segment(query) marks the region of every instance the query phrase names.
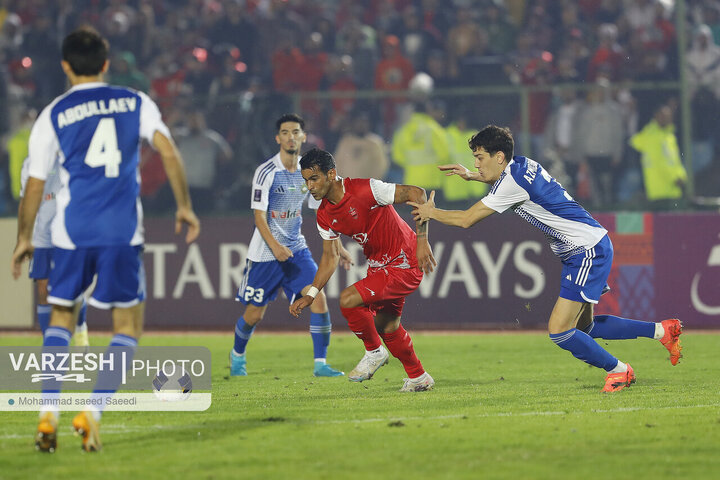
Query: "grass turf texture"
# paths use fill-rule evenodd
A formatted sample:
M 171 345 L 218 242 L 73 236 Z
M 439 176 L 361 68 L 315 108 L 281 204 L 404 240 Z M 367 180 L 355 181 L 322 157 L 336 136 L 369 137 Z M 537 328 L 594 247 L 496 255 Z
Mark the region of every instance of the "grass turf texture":
M 368 382 L 352 383 L 345 378 L 312 378 L 312 349 L 309 335 L 257 333 L 248 349 L 248 377 L 228 377 L 227 355 L 232 343 L 231 335 L 146 335 L 140 345 L 206 345 L 213 354 L 213 404 L 207 412 L 109 412 L 102 419 L 101 434 L 105 450 L 94 455 L 81 452 L 79 439 L 70 435 L 73 412 L 62 412 L 57 453 L 51 455 L 35 452 L 32 444 L 38 415 L 30 412 L 0 412 L 0 479 L 59 478 L 180 478 L 207 479 L 238 478 L 348 479 L 386 478 L 511 479 L 614 478 L 618 479 L 715 478 L 720 469 L 720 419 L 718 334 L 683 334 L 685 356 L 677 367 L 671 367 L 666 350 L 654 340 L 601 341 L 613 353 L 634 367 L 638 382 L 617 394 L 601 394 L 605 372 L 588 367 L 538 333 L 494 334 L 413 334 L 417 354 L 437 382 L 434 392 L 398 393 L 405 373 L 395 358 Z M 361 342 L 348 335 L 333 335 L 329 363 L 348 372 L 362 356 Z M 5 336 L 0 345 L 40 344 L 37 336 Z M 91 336 L 93 345 L 107 344 L 109 337 Z

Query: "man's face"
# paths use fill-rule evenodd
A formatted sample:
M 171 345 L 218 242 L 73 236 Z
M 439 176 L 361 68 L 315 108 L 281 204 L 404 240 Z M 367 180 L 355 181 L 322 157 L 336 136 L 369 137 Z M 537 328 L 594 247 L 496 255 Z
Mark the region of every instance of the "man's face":
M 290 154 L 294 154 L 298 153 L 306 138 L 305 133 L 298 122 L 283 122 L 276 136 L 276 140 L 282 150 Z
M 475 165 L 481 177 L 482 182 L 490 184 L 494 183 L 500 176 L 506 165 L 504 153 L 499 151 L 492 155 L 487 152 L 484 147 L 480 147 L 472 151 L 475 158 Z
M 305 181 L 309 191 L 315 200 L 320 200 L 326 197 L 331 187 L 332 183 L 335 178 L 336 173 L 335 169 L 328 170 L 327 174 L 322 172 L 317 166 L 314 166 L 310 169 L 304 169 L 300 171 Z

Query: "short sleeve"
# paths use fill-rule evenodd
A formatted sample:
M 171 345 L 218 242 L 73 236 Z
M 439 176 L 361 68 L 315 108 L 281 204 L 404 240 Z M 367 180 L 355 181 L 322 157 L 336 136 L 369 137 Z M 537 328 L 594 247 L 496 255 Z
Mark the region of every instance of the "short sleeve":
M 29 167 L 29 158 L 26 157 L 23 162 L 21 170 L 21 187 L 19 195 L 21 198 L 24 197 L 24 193 L 27 182 L 29 175 L 28 171 Z
M 483 204 L 499 213 L 503 212 L 514 205 L 527 201 L 530 197 L 528 192 L 519 185 L 512 176 L 505 171 L 482 200 Z
M 171 138 L 170 131 L 163 121 L 159 109 L 153 100 L 146 94 L 142 92 L 137 92 L 141 99 L 140 116 L 140 136 L 148 141 L 153 147 L 153 137 L 156 131 L 162 134 L 169 139 Z
M 267 211 L 269 203 L 269 197 L 270 189 L 273 183 L 276 170 L 274 166 L 270 167 L 266 163 L 257 168 L 253 179 L 251 199 L 251 209 L 254 210 Z
M 335 232 L 331 229 L 326 229 L 321 226 L 318 222 L 317 226 L 320 236 L 325 240 L 333 240 L 338 239 L 340 235 L 336 232 Z
M 380 205 L 389 205 L 394 203 L 396 184 L 392 183 L 388 183 L 372 178 L 369 180 L 371 189 L 376 202 Z
M 53 127 L 51 119 L 51 107 L 47 106 L 41 113 L 33 125 L 29 139 L 28 152 L 28 160 L 27 175 L 42 180 L 46 180 L 49 173 L 51 171 L 60 149 L 56 133 Z

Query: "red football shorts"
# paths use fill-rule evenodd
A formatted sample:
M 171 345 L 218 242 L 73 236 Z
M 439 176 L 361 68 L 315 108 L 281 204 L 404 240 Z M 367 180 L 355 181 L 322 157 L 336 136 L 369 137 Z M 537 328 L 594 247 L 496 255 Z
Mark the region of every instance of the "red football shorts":
M 400 316 L 405 302 L 405 297 L 417 289 L 423 277 L 422 271 L 417 267 L 406 269 L 392 267 L 378 268 L 368 269 L 368 276 L 354 284 L 361 296 L 365 305 L 367 305 L 373 314 L 382 313 L 390 314 L 394 316 Z

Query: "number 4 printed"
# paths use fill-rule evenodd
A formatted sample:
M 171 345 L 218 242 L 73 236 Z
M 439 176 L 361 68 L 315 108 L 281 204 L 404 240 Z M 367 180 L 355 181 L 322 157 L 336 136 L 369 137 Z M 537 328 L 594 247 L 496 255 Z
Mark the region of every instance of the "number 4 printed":
M 107 117 L 100 120 L 91 140 L 84 162 L 91 167 L 105 167 L 105 177 L 114 178 L 119 176 L 119 166 L 122 160 L 122 154 L 118 148 L 115 118 Z

